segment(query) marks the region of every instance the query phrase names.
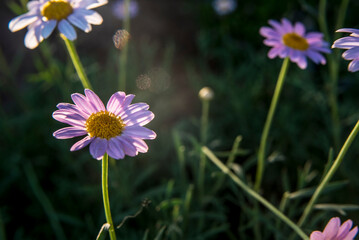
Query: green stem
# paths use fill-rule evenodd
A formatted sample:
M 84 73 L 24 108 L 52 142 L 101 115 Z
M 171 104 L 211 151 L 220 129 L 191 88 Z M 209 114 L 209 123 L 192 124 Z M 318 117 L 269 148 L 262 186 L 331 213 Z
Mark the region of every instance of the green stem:
M 257 166 L 256 179 L 254 189 L 258 192 L 260 188 L 264 170 L 265 160 L 266 148 L 267 140 L 271 125 L 276 108 L 278 100 L 280 96 L 281 91 L 284 81 L 288 69 L 289 63 L 289 59 L 288 57 L 284 59 L 277 82 L 275 90 L 270 107 L 264 127 L 261 139 L 260 144 L 258 155 L 258 162 Z
M 226 174 L 243 190 L 249 195 L 255 199 L 263 205 L 290 227 L 304 240 L 309 240 L 308 236 L 292 221 L 280 211 L 269 202 L 249 187 L 226 166 L 206 147 L 202 147 L 202 150 L 206 155 L 222 172 Z
M 88 79 L 83 66 L 79 58 L 78 54 L 74 45 L 72 41 L 68 40 L 65 36 L 61 34 L 60 37 L 64 40 L 65 44 L 70 56 L 74 66 L 77 72 L 79 78 L 84 88 L 91 89 L 92 89 L 92 87 L 89 80 Z
M 210 105 L 209 100 L 202 100 L 202 113 L 201 117 L 200 136 L 200 141 L 202 146 L 206 144 L 207 136 L 208 123 L 209 105 Z M 198 178 L 198 186 L 200 194 L 201 199 L 202 198 L 204 194 L 204 180 L 206 164 L 206 158 L 202 151 L 201 150 L 200 155 L 199 173 Z
M 358 121 L 350 134 L 341 149 L 336 159 L 331 167 L 321 182 L 312 196 L 301 217 L 298 223 L 299 228 L 303 225 L 310 213 L 319 196 L 339 167 L 343 160 L 346 153 L 351 145 L 357 134 L 359 130 L 359 121 Z
M 110 238 L 112 240 L 116 240 L 116 237 L 113 223 L 110 208 L 109 198 L 108 189 L 108 156 L 106 152 L 102 160 L 102 189 L 104 206 L 105 214 L 107 223 L 110 224 L 109 230 Z
M 334 144 L 334 148 L 337 152 L 339 148 L 340 144 L 341 135 L 340 118 L 338 108 L 337 91 L 339 68 L 339 63 L 340 55 L 338 49 L 334 49 L 332 54 L 328 55 L 328 63 L 330 79 L 328 98 L 331 112 L 332 125 Z M 319 5 L 319 12 L 318 19 L 319 25 L 321 30 L 324 34 L 326 41 L 332 42 L 329 34 L 328 29 L 326 18 L 326 10 L 327 0 L 320 0 Z M 349 0 L 342 0 L 341 4 L 339 8 L 337 20 L 335 27 L 336 30 L 342 27 L 345 18 L 346 12 L 349 2 Z
M 51 226 L 53 229 L 57 240 L 63 240 L 67 239 L 61 225 L 56 212 L 50 200 L 47 196 L 46 194 L 41 187 L 35 172 L 31 163 L 26 163 L 24 166 L 25 173 L 29 184 L 31 189 L 36 197 L 39 201 L 49 219 Z
M 128 44 L 125 44 L 121 52 L 120 57 L 120 68 L 119 79 L 119 89 L 123 91 L 127 90 L 126 89 L 126 76 L 127 70 L 126 72 L 127 67 L 128 51 Z M 125 13 L 123 27 L 125 28 L 123 29 L 130 33 L 130 14 L 129 12 L 130 0 L 125 0 L 124 3 L 125 3 L 124 8 L 125 6 Z

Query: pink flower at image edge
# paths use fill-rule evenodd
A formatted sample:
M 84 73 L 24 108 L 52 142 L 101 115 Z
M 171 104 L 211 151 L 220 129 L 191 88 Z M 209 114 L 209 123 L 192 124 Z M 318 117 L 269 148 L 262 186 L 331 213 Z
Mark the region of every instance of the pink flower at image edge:
M 341 226 L 341 220 L 337 217 L 335 217 L 330 219 L 330 220 L 323 231 L 324 232 L 316 231 L 312 232 L 310 236 L 310 240 L 353 240 L 356 235 L 358 231 L 358 227 L 357 226 L 352 229 L 353 222 L 350 220 L 345 221 Z

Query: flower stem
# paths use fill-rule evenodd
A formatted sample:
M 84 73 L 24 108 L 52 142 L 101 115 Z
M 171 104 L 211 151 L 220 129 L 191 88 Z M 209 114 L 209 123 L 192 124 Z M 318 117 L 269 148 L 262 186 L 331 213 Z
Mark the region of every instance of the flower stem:
M 63 34 L 60 34 L 61 38 L 64 40 L 65 44 L 70 56 L 74 66 L 77 72 L 78 76 L 79 77 L 84 88 L 91 89 L 92 89 L 92 87 L 88 79 L 83 66 L 79 58 L 78 54 L 74 45 L 72 41 L 68 40 Z
M 270 107 L 264 127 L 262 134 L 258 155 L 258 162 L 257 166 L 256 179 L 254 189 L 258 192 L 260 188 L 264 170 L 266 148 L 267 140 L 271 125 L 276 108 L 278 100 L 280 96 L 281 91 L 284 81 L 288 69 L 289 63 L 289 59 L 288 57 L 284 59 L 277 82 L 275 90 Z
M 312 196 L 301 217 L 298 223 L 299 228 L 303 225 L 310 213 L 319 196 L 339 167 L 343 160 L 345 155 L 352 143 L 359 131 L 359 121 L 358 121 L 345 142 L 340 151 L 336 159 L 331 167 L 317 188 Z
M 128 44 L 125 44 L 121 52 L 120 57 L 120 63 L 119 70 L 120 68 L 119 79 L 119 88 L 121 91 L 125 91 L 126 89 L 126 76 L 127 70 L 126 72 L 127 67 L 128 53 Z M 130 32 L 130 11 L 129 13 L 130 0 L 125 0 L 124 3 L 125 12 L 124 13 L 124 17 L 123 28 L 128 32 Z
M 249 187 L 238 177 L 225 165 L 213 154 L 213 152 L 206 147 L 202 147 L 202 150 L 206 155 L 222 172 L 226 174 L 241 188 L 249 195 L 265 206 L 267 208 L 275 215 L 290 227 L 304 240 L 309 240 L 308 236 L 292 221 L 279 210 L 255 191 L 253 190 Z
M 335 152 L 338 152 L 341 137 L 340 116 L 339 116 L 337 96 L 338 95 L 338 91 L 337 87 L 338 83 L 339 63 L 340 55 L 338 49 L 334 49 L 332 54 L 328 55 L 328 64 L 330 80 L 329 86 L 328 97 L 331 114 L 332 126 L 334 145 Z M 326 10 L 327 0 L 319 0 L 319 10 L 318 19 L 319 25 L 321 30 L 324 34 L 326 41 L 332 42 L 328 31 L 328 27 L 326 19 Z M 342 0 L 341 4 L 339 8 L 335 29 L 338 29 L 342 27 L 345 18 L 346 12 L 349 2 L 349 0 Z
M 200 141 L 202 146 L 206 144 L 207 137 L 208 121 L 209 110 L 210 102 L 209 100 L 202 100 L 202 113 L 201 117 L 200 136 Z M 204 192 L 204 182 L 206 163 L 206 158 L 203 152 L 201 150 L 200 155 L 199 171 L 198 180 L 198 186 L 201 200 L 203 198 Z
M 112 240 L 116 240 L 116 237 L 113 223 L 111 214 L 110 207 L 108 191 L 108 157 L 107 153 L 105 153 L 102 160 L 102 187 L 103 199 L 105 214 L 107 223 L 110 224 L 109 230 L 110 238 Z

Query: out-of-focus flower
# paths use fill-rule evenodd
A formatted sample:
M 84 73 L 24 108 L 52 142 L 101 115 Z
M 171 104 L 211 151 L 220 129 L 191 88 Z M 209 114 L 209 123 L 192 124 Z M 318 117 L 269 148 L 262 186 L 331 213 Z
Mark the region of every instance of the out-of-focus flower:
M 214 8 L 218 15 L 226 15 L 232 12 L 236 9 L 237 5 L 237 4 L 236 0 L 214 0 L 212 4 Z
M 337 217 L 335 217 L 330 219 L 330 220 L 323 231 L 324 232 L 316 231 L 312 232 L 310 236 L 310 240 L 353 240 L 356 235 L 358 231 L 358 227 L 356 226 L 355 228 L 351 229 L 353 224 L 351 220 L 348 220 L 341 225 L 341 220 Z
M 129 38 L 130 40 L 130 36 L 129 32 L 123 29 L 119 29 L 121 30 L 117 30 L 113 37 L 113 42 L 114 44 L 117 49 L 121 50 L 127 45 Z
M 11 20 L 8 27 L 13 33 L 26 27 L 29 28 L 24 40 L 25 46 L 30 49 L 34 49 L 45 39 L 49 37 L 57 25 L 60 32 L 69 40 L 75 40 L 77 36 L 76 32 L 72 25 L 76 26 L 86 32 L 90 32 L 92 29 L 91 24 L 100 25 L 103 20 L 99 14 L 91 9 L 101 6 L 107 3 L 107 0 L 34 0 L 28 2 L 27 7 L 29 11 Z
M 209 101 L 213 99 L 214 95 L 214 94 L 213 90 L 209 87 L 203 87 L 199 92 L 199 98 L 202 100 Z
M 343 28 L 336 31 L 339 32 L 344 32 L 351 33 L 349 37 L 344 37 L 337 40 L 333 43 L 332 48 L 349 49 L 343 53 L 342 57 L 347 60 L 352 60 L 348 66 L 348 70 L 351 72 L 355 72 L 359 70 L 359 31 L 358 29 L 348 28 Z
M 127 12 L 126 4 L 125 0 L 118 0 L 114 2 L 112 6 L 112 11 L 114 16 L 121 20 L 125 18 L 126 16 L 126 10 Z M 131 18 L 136 17 L 139 9 L 138 4 L 136 0 L 130 0 L 128 8 L 128 16 Z
M 157 137 L 155 132 L 142 126 L 148 123 L 154 118 L 154 114 L 148 110 L 150 106 L 145 103 L 140 103 L 130 104 L 135 96 L 131 94 L 127 95 L 123 92 L 117 92 L 112 95 L 107 104 L 106 108 L 98 96 L 91 90 L 85 88 L 85 96 L 76 92 L 70 96 L 75 104 L 61 103 L 57 105 L 58 110 L 55 111 L 52 116 L 58 121 L 71 125 L 71 127 L 66 127 L 58 130 L 52 135 L 59 139 L 66 139 L 86 135 L 86 137 L 74 144 L 70 150 L 75 151 L 81 149 L 90 144 L 89 150 L 93 158 L 100 160 L 106 152 L 111 157 L 115 159 L 122 159 L 125 155 L 132 156 L 136 156 L 139 152 L 144 153 L 148 151 L 148 146 L 142 139 L 153 139 Z
M 291 61 L 296 63 L 301 69 L 305 69 L 307 66 L 307 57 L 317 64 L 320 63 L 324 65 L 327 61 L 321 53 L 330 53 L 331 51 L 328 47 L 328 43 L 323 40 L 323 34 L 318 32 L 311 32 L 307 33 L 303 24 L 297 21 L 293 26 L 290 21 L 284 18 L 280 22 L 273 20 L 269 20 L 269 24 L 273 27 L 260 27 L 260 34 L 265 37 L 264 44 L 273 48 L 268 53 L 268 57 L 272 59 L 278 56 L 281 58 L 289 57 Z

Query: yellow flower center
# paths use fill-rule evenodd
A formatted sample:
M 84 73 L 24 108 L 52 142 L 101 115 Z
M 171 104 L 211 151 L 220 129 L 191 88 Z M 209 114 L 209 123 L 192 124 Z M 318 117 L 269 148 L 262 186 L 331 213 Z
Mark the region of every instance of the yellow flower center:
M 73 11 L 73 9 L 70 3 L 66 0 L 50 0 L 44 4 L 41 10 L 41 14 L 48 20 L 55 20 L 59 21 L 63 19 L 66 19 Z
M 97 137 L 109 140 L 110 139 L 117 136 L 121 135 L 122 132 L 125 126 L 122 119 L 121 118 L 116 116 L 112 113 L 107 111 L 99 111 L 101 112 L 94 113 L 90 115 L 85 124 L 87 132 L 89 133 L 90 137 Z
M 285 45 L 289 47 L 297 50 L 304 51 L 308 49 L 309 47 L 309 45 L 306 39 L 302 37 L 295 33 L 288 33 L 284 35 L 282 39 Z

